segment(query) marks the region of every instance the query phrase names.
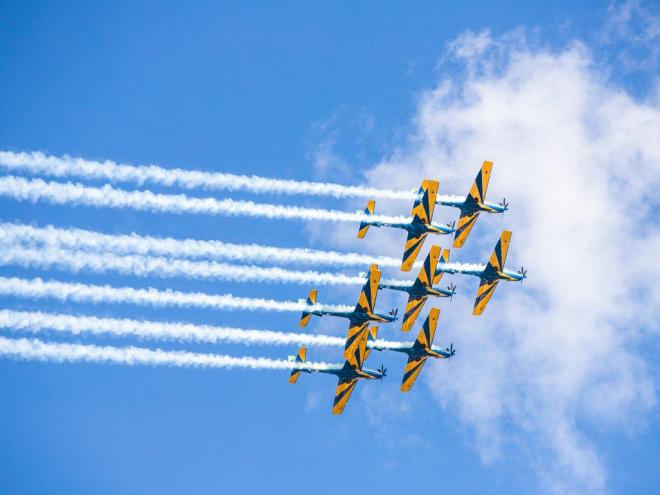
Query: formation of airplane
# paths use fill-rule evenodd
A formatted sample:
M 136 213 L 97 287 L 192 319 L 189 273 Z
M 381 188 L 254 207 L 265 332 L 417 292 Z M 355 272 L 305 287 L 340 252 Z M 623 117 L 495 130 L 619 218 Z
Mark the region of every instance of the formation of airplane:
M 317 308 L 317 290 L 312 290 L 305 302 L 307 309 L 303 310 L 300 322 L 301 327 L 306 327 L 312 315 L 320 316 L 328 315 L 346 318 L 350 321 L 347 336 L 344 357 L 352 355 L 359 344 L 359 337 L 371 322 L 386 323 L 397 321 L 397 311 L 393 310 L 388 314 L 381 314 L 374 311 L 381 273 L 376 264 L 370 267 L 366 281 L 361 291 L 355 308 L 351 311 L 340 311 Z
M 383 283 L 379 284 L 379 288 L 391 289 L 408 293 L 408 299 L 401 329 L 406 332 L 410 330 L 418 316 L 424 306 L 426 301 L 429 296 L 438 297 L 447 297 L 451 298 L 455 294 L 456 288 L 453 284 L 444 289 L 434 287 L 440 280 L 442 273 L 441 271 L 436 279 L 436 267 L 438 263 L 440 255 L 440 246 L 433 246 L 430 251 L 413 284 L 409 285 L 403 285 L 392 283 Z M 444 263 L 447 263 L 449 254 L 448 248 L 442 253 Z
M 418 197 L 415 201 L 411 214 L 412 218 L 411 222 L 394 223 L 366 220 L 360 223 L 358 234 L 359 240 L 364 238 L 370 226 L 379 227 L 390 227 L 403 229 L 408 232 L 402 261 L 401 270 L 406 272 L 411 269 L 422 246 L 428 234 L 450 234 L 455 232 L 454 223 L 446 225 L 434 225 L 432 222 L 438 188 L 438 180 L 424 180 L 420 188 Z M 374 216 L 375 200 L 370 200 L 364 212 L 368 216 Z
M 459 217 L 458 226 L 455 233 L 453 248 L 459 248 L 463 246 L 478 217 L 480 212 L 495 213 L 499 213 L 503 214 L 509 208 L 505 198 L 498 204 L 485 201 L 486 195 L 493 163 L 485 160 L 468 194 L 464 200 L 442 199 L 437 200 L 437 204 L 459 208 L 461 212 Z
M 452 344 L 450 347 L 443 350 L 432 346 L 433 342 L 440 310 L 437 308 L 432 308 L 417 338 L 413 344 L 407 344 L 403 343 L 397 346 L 386 346 L 376 341 L 370 344 L 370 349 L 379 350 L 379 351 L 386 350 L 403 353 L 408 356 L 401 387 L 401 392 L 408 392 L 411 388 L 424 365 L 427 358 L 442 358 L 449 359 L 456 354 Z
M 351 312 L 327 309 L 317 304 L 317 290 L 312 290 L 305 302 L 299 326 L 306 327 L 313 315 L 329 315 L 347 318 L 349 323 L 344 349 L 344 363 L 330 365 L 320 368 L 306 365 L 306 348 L 301 348 L 296 356 L 291 356 L 292 368 L 290 383 L 295 383 L 302 372 L 310 373 L 317 372 L 337 375 L 339 380 L 332 410 L 333 414 L 341 414 L 359 379 L 373 380 L 385 378 L 387 370 L 382 366 L 377 370 L 369 370 L 363 367 L 372 350 L 398 352 L 408 355 L 401 386 L 402 393 L 410 391 L 428 358 L 449 359 L 456 354 L 452 344 L 444 349 L 434 346 L 433 342 L 440 312 L 438 308 L 431 308 L 415 341 L 411 343 L 377 340 L 378 327 L 370 323 L 391 323 L 397 321 L 398 308 L 384 315 L 375 311 L 378 289 L 388 289 L 408 293 L 408 299 L 401 327 L 402 332 L 408 332 L 413 328 L 428 298 L 452 298 L 457 290 L 453 283 L 445 288 L 438 288 L 444 273 L 478 276 L 480 280 L 472 315 L 482 315 L 500 280 L 521 282 L 528 276 L 525 267 L 515 272 L 504 268 L 512 232 L 504 229 L 486 265 L 449 263 L 449 249 L 441 250 L 440 246 L 433 245 L 413 282 L 381 281 L 381 272 L 375 264 L 370 267 L 356 306 Z M 459 248 L 463 246 L 481 212 L 504 213 L 509 206 L 505 198 L 498 204 L 487 202 L 485 198 L 493 163 L 485 160 L 468 194 L 465 198 L 438 197 L 438 181 L 427 179 L 422 182 L 411 212 L 412 220 L 408 222 L 390 223 L 369 219 L 374 216 L 375 201 L 370 199 L 364 213 L 367 218 L 359 224 L 358 238 L 364 238 L 370 226 L 401 228 L 408 232 L 400 271 L 410 271 L 428 234 L 455 234 L 453 248 Z M 457 229 L 454 222 L 445 226 L 432 223 L 435 204 L 460 208 Z
M 371 370 L 363 368 L 363 364 L 370 352 L 366 345 L 370 334 L 369 330 L 366 326 L 356 336 L 357 344 L 354 350 L 346 355 L 344 364 L 333 364 L 323 368 L 305 367 L 307 348 L 301 347 L 297 355 L 289 358 L 294 364 L 288 383 L 295 384 L 301 372 L 310 373 L 316 372 L 335 375 L 339 378 L 332 409 L 333 414 L 337 415 L 342 413 L 359 379 L 375 380 L 384 378 L 388 371 L 382 366 L 377 370 Z
M 526 278 L 527 270 L 522 266 L 518 272 L 504 269 L 504 265 L 507 254 L 511 236 L 511 231 L 504 230 L 501 235 L 488 262 L 485 266 L 474 268 L 469 264 L 468 267 L 454 266 L 450 266 L 446 263 L 439 263 L 437 268 L 440 273 L 459 273 L 476 276 L 480 278 L 480 284 L 478 289 L 473 311 L 473 315 L 481 315 L 483 312 L 500 280 L 521 282 Z

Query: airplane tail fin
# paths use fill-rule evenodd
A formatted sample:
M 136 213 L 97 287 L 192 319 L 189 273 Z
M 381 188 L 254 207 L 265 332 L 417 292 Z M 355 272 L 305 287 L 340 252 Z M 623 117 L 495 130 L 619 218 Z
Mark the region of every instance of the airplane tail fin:
M 301 347 L 295 357 L 294 363 L 304 363 L 306 359 L 306 355 L 307 349 L 306 347 Z M 290 376 L 289 381 L 290 384 L 295 384 L 299 377 L 301 372 L 299 369 L 293 369 Z
M 365 236 L 371 224 L 368 222 L 364 221 L 360 223 L 358 234 L 358 239 L 363 239 Z M 369 200 L 367 206 L 364 211 L 364 214 L 368 216 L 373 216 L 375 208 L 375 200 L 371 199 L 373 200 Z
M 437 324 L 438 319 L 440 311 L 439 308 L 432 308 L 420 331 L 416 340 L 416 344 L 423 347 L 428 349 L 432 346 Z
M 449 258 L 450 250 L 448 249 L 444 249 L 441 255 L 438 260 L 438 263 L 443 263 L 445 264 L 449 262 Z M 440 270 L 437 270 L 437 265 L 436 267 L 433 282 L 434 286 L 438 284 L 441 280 L 444 274 L 444 272 Z
M 317 291 L 318 290 L 314 289 L 310 291 L 305 303 L 307 307 L 312 307 L 316 304 L 317 296 Z M 300 321 L 300 327 L 306 327 L 313 313 L 312 311 L 303 310 L 302 315 Z

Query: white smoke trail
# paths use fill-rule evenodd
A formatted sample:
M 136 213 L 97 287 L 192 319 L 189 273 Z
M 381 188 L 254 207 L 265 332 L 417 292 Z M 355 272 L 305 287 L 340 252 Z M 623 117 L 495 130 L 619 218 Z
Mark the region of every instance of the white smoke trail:
M 459 273 L 463 271 L 482 271 L 486 268 L 486 264 L 478 264 L 468 263 L 452 262 L 444 263 L 440 262 L 437 266 L 437 271 L 440 271 L 450 273 Z
M 185 260 L 161 257 L 149 257 L 133 255 L 120 256 L 113 254 L 101 254 L 45 247 L 37 249 L 27 248 L 19 244 L 8 245 L 0 241 L 0 266 L 13 264 L 24 268 L 57 269 L 73 272 L 89 271 L 102 274 L 112 272 L 132 276 L 169 278 L 180 277 L 192 279 L 225 280 L 236 282 L 285 283 L 328 285 L 363 285 L 366 279 L 358 275 L 354 276 L 324 272 L 289 270 L 277 267 L 268 267 L 233 265 L 214 262 Z M 392 283 L 403 285 L 409 282 L 395 279 Z
M 53 299 L 63 302 L 98 303 L 124 303 L 155 307 L 205 308 L 222 310 L 273 311 L 283 312 L 290 311 L 302 311 L 306 307 L 304 301 L 281 301 L 269 299 L 237 297 L 230 294 L 217 295 L 195 292 L 182 292 L 169 290 L 161 291 L 153 288 L 145 289 L 136 289 L 128 287 L 117 287 L 48 281 L 37 278 L 31 280 L 0 277 L 0 296 L 6 296 L 37 299 Z M 317 305 L 313 308 L 320 310 L 351 311 L 351 306 Z
M 239 368 L 281 370 L 301 369 L 318 370 L 331 368 L 330 364 L 318 362 L 295 363 L 284 360 L 277 360 L 259 357 L 236 357 L 224 355 L 195 353 L 180 351 L 165 351 L 158 349 L 154 350 L 137 347 L 118 347 L 44 342 L 36 339 L 11 339 L 0 337 L 0 356 L 30 361 L 57 362 L 78 362 L 132 365 L 161 365 L 177 367 L 210 368 Z
M 47 182 L 41 179 L 29 179 L 13 176 L 2 176 L 0 180 L 0 196 L 23 201 L 44 201 L 50 204 L 115 208 L 129 208 L 141 211 L 166 212 L 179 214 L 188 213 L 216 215 L 257 217 L 276 219 L 292 219 L 357 223 L 368 219 L 374 221 L 390 223 L 410 222 L 411 218 L 379 215 L 368 216 L 361 212 L 353 213 L 331 210 L 239 201 L 229 199 L 201 198 L 191 197 L 181 194 L 158 194 L 148 191 L 127 191 L 114 188 L 108 185 L 98 188 L 71 183 Z
M 241 190 L 257 193 L 271 193 L 297 195 L 327 196 L 337 198 L 379 198 L 415 200 L 416 192 L 381 189 L 326 183 L 276 179 L 263 177 L 217 173 L 178 169 L 168 169 L 157 166 L 135 166 L 116 163 L 112 161 L 97 162 L 66 156 L 61 157 L 48 156 L 40 152 L 18 153 L 0 151 L 0 167 L 11 172 L 22 172 L 59 178 L 71 177 L 88 180 L 99 179 L 116 183 L 155 184 L 163 186 L 175 186 L 186 189 L 225 190 L 234 191 Z
M 266 345 L 295 346 L 301 345 L 342 347 L 346 344 L 344 338 L 334 336 L 266 330 L 245 329 L 181 323 L 93 317 L 40 312 L 17 311 L 2 309 L 0 313 L 0 328 L 23 332 L 40 332 L 49 330 L 74 334 L 109 335 L 116 337 L 136 337 L 152 340 L 167 340 L 181 342 L 193 342 L 217 344 L 226 343 L 249 345 L 256 344 Z M 378 345 L 382 347 L 392 347 L 413 344 L 379 340 Z
M 48 330 L 76 334 L 110 335 L 118 337 L 136 337 L 153 340 L 169 340 L 181 342 L 220 343 L 284 345 L 343 346 L 346 340 L 339 337 L 267 330 L 258 330 L 167 322 L 76 316 L 52 313 L 5 310 L 0 310 L 0 327 L 23 332 L 38 332 Z
M 364 267 L 376 263 L 383 267 L 400 267 L 401 260 L 395 258 L 348 252 L 325 251 L 301 248 L 284 248 L 252 244 L 233 244 L 213 240 L 207 241 L 188 239 L 161 238 L 134 234 L 126 235 L 113 235 L 75 228 L 67 229 L 50 226 L 39 228 L 24 224 L 8 223 L 0 223 L 0 237 L 7 242 L 20 242 L 30 245 L 59 247 L 69 249 L 105 252 L 114 252 L 118 254 L 136 254 L 148 256 L 166 256 L 184 258 L 207 258 L 213 260 L 223 260 L 280 263 L 293 263 L 338 266 L 357 266 Z

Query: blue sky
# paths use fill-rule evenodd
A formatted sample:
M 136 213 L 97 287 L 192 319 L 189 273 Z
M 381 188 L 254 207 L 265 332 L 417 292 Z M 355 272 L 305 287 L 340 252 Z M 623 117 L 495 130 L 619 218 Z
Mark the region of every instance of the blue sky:
M 469 154 L 508 156 L 496 146 L 455 154 L 454 129 L 425 109 L 444 108 L 461 123 L 469 96 L 432 96 L 448 80 L 459 93 L 484 74 L 494 92 L 528 70 L 514 71 L 516 57 L 527 50 L 531 63 L 567 68 L 572 78 L 586 64 L 603 78 L 584 78 L 611 100 L 616 116 L 629 107 L 657 116 L 657 12 L 637 6 L 632 21 L 620 21 L 626 5 L 605 6 L 600 2 L 554 2 L 548 5 L 507 2 L 476 4 L 365 2 L 356 4 L 242 3 L 116 2 L 112 5 L 2 2 L 0 13 L 0 150 L 45 152 L 121 162 L 357 184 L 414 186 L 426 172 L 448 183 L 445 194 L 465 193 L 480 163 Z M 489 307 L 490 322 L 512 326 L 514 331 L 493 337 L 495 329 L 477 325 L 458 318 L 458 311 L 468 311 L 476 283 L 460 279 L 459 301 L 439 303 L 449 318 L 436 337 L 440 345 L 457 342 L 457 357 L 426 370 L 433 377 L 405 397 L 398 392 L 401 357 L 376 355 L 372 368 L 384 361 L 391 374 L 383 383 L 361 383 L 342 418 L 328 414 L 336 382 L 327 376 L 304 376 L 295 387 L 287 385 L 287 374 L 279 371 L 208 370 L 0 361 L 0 491 L 8 493 L 202 493 L 306 490 L 321 494 L 345 491 L 434 493 L 440 490 L 465 493 L 656 493 L 660 430 L 654 396 L 658 374 L 650 356 L 657 347 L 657 324 L 630 326 L 608 313 L 597 316 L 611 324 L 616 338 L 634 350 L 612 365 L 613 373 L 632 368 L 631 382 L 649 385 L 638 394 L 611 404 L 600 400 L 599 384 L 618 393 L 626 387 L 601 369 L 591 373 L 592 388 L 576 388 L 579 399 L 561 404 L 562 413 L 574 409 L 557 431 L 575 430 L 565 441 L 577 448 L 560 450 L 517 414 L 491 417 L 469 405 L 478 400 L 457 388 L 486 382 L 487 375 L 472 377 L 461 364 L 480 357 L 471 342 L 516 347 L 511 356 L 526 358 L 517 328 L 526 328 L 515 310 L 522 304 L 542 304 L 553 295 L 531 279 L 544 277 L 539 263 L 530 267 L 530 285 L 500 288 Z M 151 213 L 22 203 L 1 199 L 1 220 L 84 228 L 107 233 L 131 233 L 276 245 L 358 250 L 350 224 L 328 230 L 302 222 Z M 71 304 L 2 298 L 3 308 L 290 330 L 297 330 L 298 314 L 140 308 L 136 306 Z M 522 232 L 529 233 L 529 245 L 547 239 L 527 225 L 536 205 L 513 187 L 515 169 L 503 169 L 499 179 L 496 159 L 491 200 L 520 196 L 505 220 L 483 217 L 457 261 L 482 261 L 503 226 L 521 226 L 514 234 L 510 268 L 535 262 Z M 295 299 L 305 296 L 310 287 L 298 285 L 260 285 L 33 270 L 2 266 L 2 275 Z M 361 203 L 303 197 L 253 196 L 238 192 L 232 197 L 352 210 Z M 231 354 L 283 357 L 293 348 L 190 345 L 186 349 Z M 431 152 L 473 160 L 458 169 L 410 165 Z M 635 400 L 642 404 L 630 420 L 592 410 L 582 403 L 595 398 L 626 416 Z M 373 251 L 392 238 L 386 252 L 398 255 L 400 236 L 377 232 L 366 249 Z M 310 331 L 343 335 L 344 323 L 324 318 L 310 323 Z M 320 288 L 329 302 L 353 302 L 358 289 Z M 491 347 L 498 366 L 516 368 L 503 348 Z M 70 338 L 66 341 L 123 345 L 134 340 Z M 612 181 L 629 182 L 635 162 L 629 162 Z M 333 349 L 310 349 L 311 356 L 336 361 Z M 657 178 L 658 162 L 648 157 L 649 183 Z M 380 310 L 404 299 L 382 294 Z M 652 215 L 646 235 L 657 234 L 657 216 Z M 505 68 L 481 67 L 487 55 Z M 619 107 L 613 95 L 624 93 L 632 100 Z M 439 222 L 451 219 L 455 212 L 439 209 Z M 506 142 L 506 134 L 472 144 Z M 508 404 L 524 404 L 525 387 Z M 639 287 L 625 278 L 622 288 L 632 293 Z M 445 134 L 430 144 L 424 140 L 439 129 Z M 588 53 L 570 51 L 576 39 Z M 586 466 L 582 472 L 565 466 L 573 462 Z M 560 486 L 551 479 L 565 476 L 569 484 Z M 511 108 L 511 128 L 521 114 Z M 601 290 L 595 281 L 582 292 Z M 575 208 L 591 211 L 586 199 Z M 162 348 L 180 349 L 182 344 L 162 344 Z M 483 444 L 499 444 L 494 454 Z M 474 51 L 460 57 L 460 48 Z M 570 145 L 558 139 L 557 149 Z

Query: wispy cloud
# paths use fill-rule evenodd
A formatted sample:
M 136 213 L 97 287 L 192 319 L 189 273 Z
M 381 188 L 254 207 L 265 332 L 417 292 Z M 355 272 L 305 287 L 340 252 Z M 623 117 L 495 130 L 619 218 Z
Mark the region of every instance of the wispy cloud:
M 452 366 L 451 380 L 435 371 L 425 375 L 441 406 L 454 412 L 473 429 L 480 454 L 486 463 L 515 457 L 537 471 L 543 490 L 558 493 L 601 493 L 607 489 L 607 465 L 598 453 L 598 444 L 581 425 L 615 426 L 617 430 L 642 422 L 656 403 L 654 384 L 637 340 L 646 328 L 655 328 L 660 307 L 656 281 L 660 274 L 654 253 L 660 248 L 660 233 L 653 217 L 660 177 L 660 105 L 657 99 L 638 101 L 607 79 L 608 68 L 599 67 L 584 44 L 576 42 L 554 51 L 525 42 L 524 31 L 498 38 L 482 32 L 463 36 L 453 43 L 445 60 L 459 66 L 421 98 L 409 145 L 396 150 L 391 159 L 373 168 L 368 174 L 372 187 L 405 185 L 410 174 L 439 174 L 447 188 L 460 188 L 474 172 L 473 165 L 488 159 L 495 161 L 490 185 L 504 191 L 512 206 L 503 222 L 514 232 L 509 256 L 529 265 L 530 276 L 521 290 L 499 286 L 483 318 L 470 317 L 471 302 L 460 298 L 444 316 L 447 330 L 458 329 L 452 339 L 464 351 Z M 482 217 L 460 255 L 479 260 L 486 259 L 502 226 Z

